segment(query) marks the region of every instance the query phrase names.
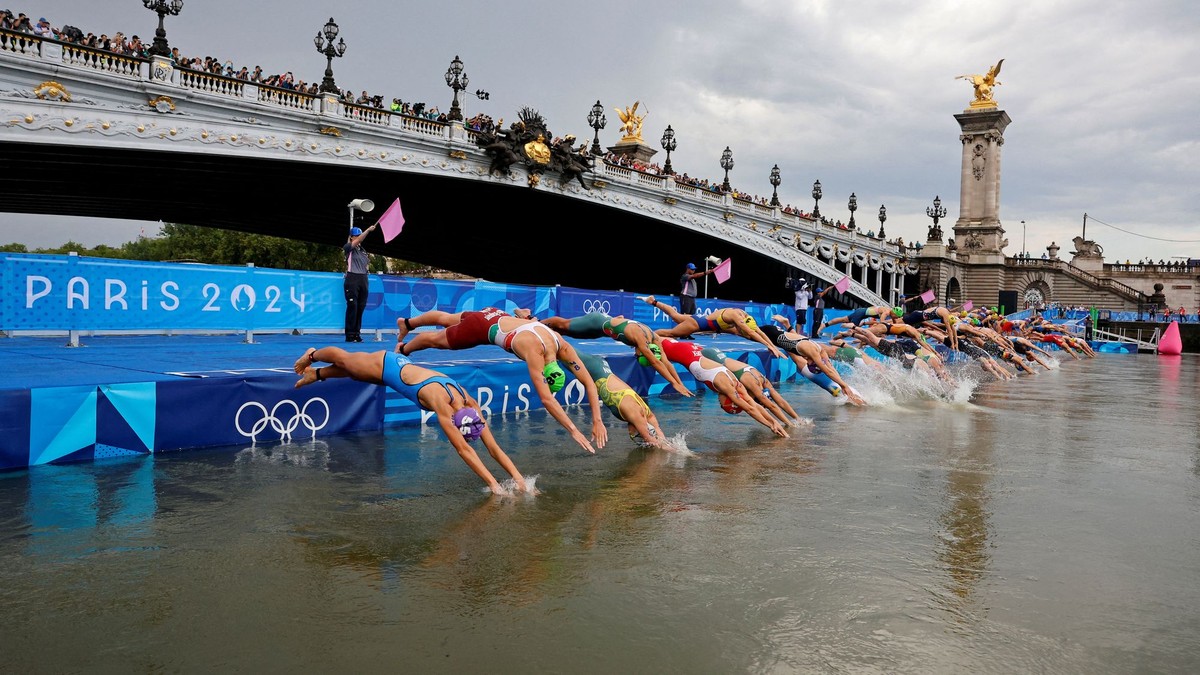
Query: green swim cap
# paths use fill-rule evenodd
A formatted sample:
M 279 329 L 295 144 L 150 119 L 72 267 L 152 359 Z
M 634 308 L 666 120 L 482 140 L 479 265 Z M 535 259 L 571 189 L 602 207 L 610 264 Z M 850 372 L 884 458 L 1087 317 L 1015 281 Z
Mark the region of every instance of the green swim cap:
M 893 307 L 892 312 L 897 318 L 903 316 L 904 312 L 902 307 L 896 306 L 898 307 Z
M 660 347 L 656 344 L 652 343 L 647 346 L 654 355 L 657 360 L 662 360 L 662 353 Z M 643 354 L 639 353 L 637 360 L 640 365 L 645 366 L 651 366 L 650 362 Z
M 543 375 L 549 388 L 552 393 L 556 393 L 564 387 L 566 379 L 565 373 L 556 360 L 546 365 L 543 371 Z

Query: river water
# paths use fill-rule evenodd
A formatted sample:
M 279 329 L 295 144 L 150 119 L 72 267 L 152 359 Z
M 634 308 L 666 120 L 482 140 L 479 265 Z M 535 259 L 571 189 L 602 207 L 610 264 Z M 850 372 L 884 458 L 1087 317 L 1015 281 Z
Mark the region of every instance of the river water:
M 59 466 L 0 475 L 0 672 L 570 672 L 593 673 L 929 672 L 1192 673 L 1200 670 L 1200 364 L 1196 358 L 1103 355 L 1015 381 L 988 383 L 932 398 L 922 389 L 857 383 L 876 405 L 863 409 L 841 406 L 808 383 L 784 383 L 780 390 L 812 424 L 780 440 L 749 419 L 722 414 L 713 395 L 651 400 L 661 422 L 686 450 L 668 452 L 637 449 L 613 422 L 610 445 L 595 456 L 584 455 L 542 411 L 492 420 L 498 439 L 543 493 L 535 498 L 492 498 L 434 430 L 407 428 L 286 445 L 233 448 Z

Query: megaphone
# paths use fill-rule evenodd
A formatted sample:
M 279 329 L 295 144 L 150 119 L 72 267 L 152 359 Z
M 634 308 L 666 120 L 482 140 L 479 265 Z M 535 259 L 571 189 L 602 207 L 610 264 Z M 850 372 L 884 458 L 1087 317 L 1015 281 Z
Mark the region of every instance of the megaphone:
M 714 265 L 719 265 L 723 260 L 716 256 L 707 256 L 706 261 Z
M 365 213 L 370 212 L 374 209 L 374 202 L 369 199 L 353 199 L 347 206 L 352 209 L 357 209 Z

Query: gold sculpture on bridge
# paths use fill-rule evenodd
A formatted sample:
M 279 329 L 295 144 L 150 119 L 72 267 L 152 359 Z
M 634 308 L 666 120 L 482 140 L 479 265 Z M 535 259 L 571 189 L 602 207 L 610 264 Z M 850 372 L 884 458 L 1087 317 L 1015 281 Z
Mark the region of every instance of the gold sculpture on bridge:
M 615 108 L 622 123 L 620 128 L 623 134 L 620 142 L 625 142 L 630 141 L 639 143 L 643 142 L 642 134 L 643 122 L 644 118 L 648 115 L 648 110 L 645 114 L 637 115 L 637 110 L 641 101 L 636 101 L 633 105 L 623 110 L 620 108 Z
M 996 78 L 1000 71 L 1004 59 L 1001 59 L 996 65 L 990 68 L 986 74 L 970 74 L 958 76 L 954 79 L 966 79 L 974 86 L 974 98 L 970 104 L 970 108 L 994 108 L 998 106 L 993 99 L 993 88 L 1001 84 Z

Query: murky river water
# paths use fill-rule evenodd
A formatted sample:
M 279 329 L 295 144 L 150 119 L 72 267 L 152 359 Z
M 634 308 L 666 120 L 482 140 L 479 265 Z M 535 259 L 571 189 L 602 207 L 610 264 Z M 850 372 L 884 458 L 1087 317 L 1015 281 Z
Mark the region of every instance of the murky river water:
M 651 401 L 668 432 L 684 434 L 689 453 L 638 450 L 612 422 L 610 445 L 596 456 L 584 456 L 543 412 L 494 420 L 497 438 L 544 493 L 535 498 L 491 498 L 436 432 L 409 428 L 295 445 L 178 453 L 152 458 L 45 467 L 0 476 L 0 672 L 577 672 L 634 673 L 838 672 L 1057 673 L 1198 672 L 1200 665 L 1200 366 L 1196 359 L 1105 355 L 1017 381 L 980 385 L 969 400 L 932 400 L 905 390 L 888 395 L 864 385 L 878 405 L 865 409 L 840 408 L 810 384 L 784 384 L 780 390 L 813 425 L 779 440 L 749 419 L 722 414 L 713 395 Z

